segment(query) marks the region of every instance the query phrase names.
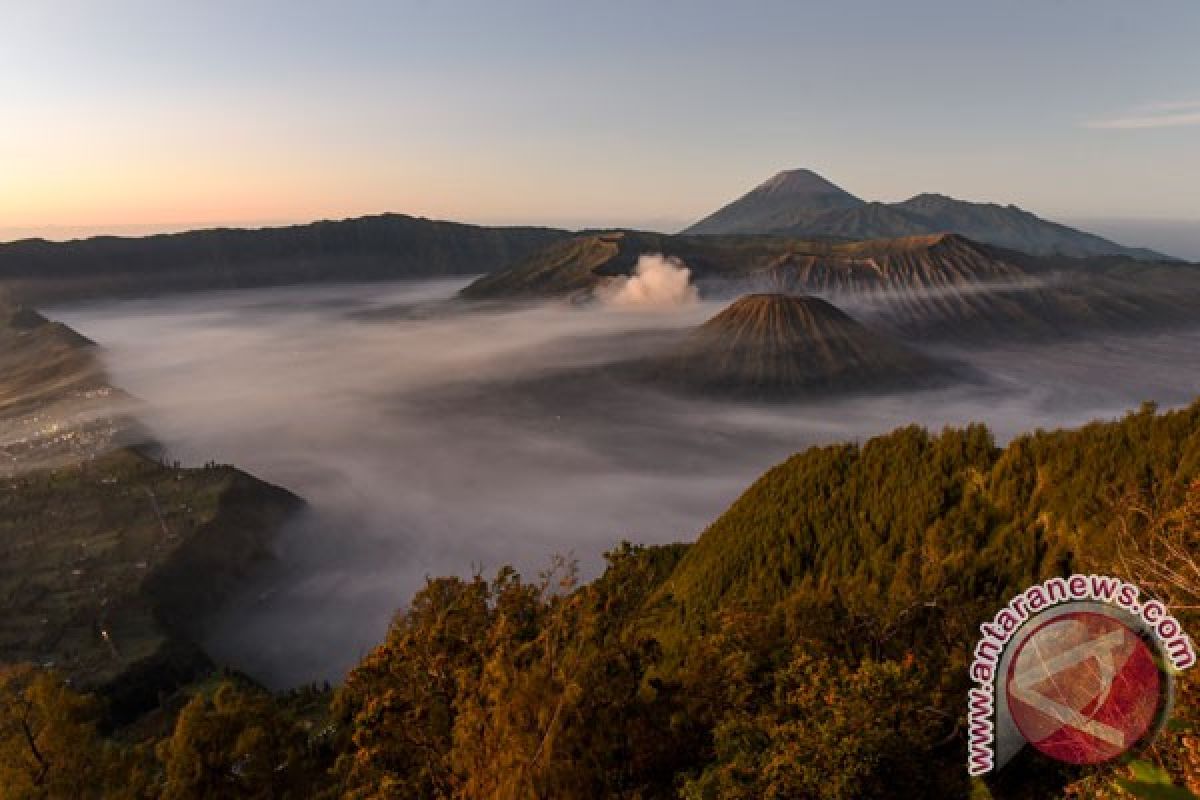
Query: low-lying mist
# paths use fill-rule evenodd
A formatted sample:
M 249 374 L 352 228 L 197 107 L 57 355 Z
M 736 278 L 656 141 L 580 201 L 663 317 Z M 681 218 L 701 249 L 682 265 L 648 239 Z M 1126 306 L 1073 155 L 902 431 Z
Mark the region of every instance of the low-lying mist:
M 573 368 L 637 356 L 718 312 L 720 305 L 681 295 L 676 274 L 660 271 L 667 295 L 685 301 L 582 309 L 548 304 L 514 311 L 449 311 L 435 304 L 466 282 L 450 281 L 223 292 L 58 309 L 53 314 L 104 346 L 113 382 L 146 402 L 141 417 L 173 457 L 190 464 L 226 461 L 305 496 L 311 507 L 277 541 L 277 557 L 212 625 L 209 652 L 277 687 L 340 676 L 382 637 L 390 618 L 431 575 L 492 573 L 508 562 L 532 577 L 556 553 L 576 555 L 587 577 L 599 571 L 602 552 L 624 539 L 646 543 L 691 540 L 765 469 L 809 444 L 862 439 L 914 421 L 934 428 L 984 420 L 1002 440 L 1022 431 L 1117 415 L 1147 399 L 1174 406 L 1200 394 L 1200 331 L 1148 337 L 1107 337 L 1069 344 L 944 351 L 940 354 L 970 362 L 982 377 L 975 382 L 912 394 L 841 398 L 809 405 L 757 407 L 671 397 L 615 381 L 581 381 Z

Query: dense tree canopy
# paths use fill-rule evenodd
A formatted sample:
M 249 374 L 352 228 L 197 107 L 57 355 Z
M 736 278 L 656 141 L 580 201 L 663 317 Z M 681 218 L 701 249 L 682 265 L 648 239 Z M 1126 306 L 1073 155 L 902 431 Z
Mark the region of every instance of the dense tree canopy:
M 197 686 L 137 723 L 109 731 L 100 698 L 78 694 L 52 673 L 25 667 L 7 669 L 0 678 L 0 798 L 98 797 L 423 798 L 442 800 L 545 798 L 709 799 L 909 797 L 1120 797 L 1115 779 L 1129 769 L 1072 770 L 1033 760 L 1024 771 L 972 786 L 964 773 L 966 664 L 979 624 L 1025 584 L 1081 568 L 1123 575 L 1172 603 L 1186 627 L 1200 624 L 1200 573 L 1196 565 L 1200 517 L 1200 405 L 1161 415 L 1152 407 L 1072 431 L 1030 433 L 1000 449 L 982 426 L 933 434 L 912 426 L 857 446 L 811 448 L 769 471 L 693 544 L 647 548 L 625 544 L 611 553 L 603 576 L 580 586 L 566 561 L 531 582 L 507 568 L 493 578 L 433 578 L 396 617 L 387 636 L 333 692 L 314 690 L 274 696 L 237 677 Z M 1174 722 L 1142 757 L 1170 778 L 1200 790 L 1197 684 L 1188 675 L 1180 682 Z

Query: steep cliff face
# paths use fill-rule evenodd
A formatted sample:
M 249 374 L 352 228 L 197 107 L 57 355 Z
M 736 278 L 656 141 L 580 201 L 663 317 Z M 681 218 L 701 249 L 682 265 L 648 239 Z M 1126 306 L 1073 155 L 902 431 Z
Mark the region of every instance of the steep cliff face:
M 495 271 L 565 236 L 567 232 L 544 228 L 491 228 L 389 214 L 267 229 L 218 229 L 133 238 L 102 237 L 66 242 L 27 240 L 0 245 L 0 282 L 27 303 L 202 289 L 239 288 L 330 281 L 354 281 L 462 275 Z
M 675 350 L 639 365 L 645 378 L 693 393 L 767 400 L 793 399 L 833 392 L 916 387 L 938 376 L 940 369 L 925 358 L 869 330 L 832 305 L 818 298 L 775 294 L 757 294 L 743 297 L 691 333 Z

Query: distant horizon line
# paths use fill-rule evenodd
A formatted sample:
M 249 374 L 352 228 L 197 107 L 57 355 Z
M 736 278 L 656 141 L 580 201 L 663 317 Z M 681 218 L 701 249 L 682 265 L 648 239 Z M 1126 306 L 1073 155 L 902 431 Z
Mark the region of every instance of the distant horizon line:
M 147 223 L 16 225 L 0 225 L 0 245 L 37 239 L 56 242 L 66 242 L 105 237 L 134 238 L 226 229 L 257 230 L 302 226 L 325 222 L 337 222 L 390 215 L 480 227 L 523 227 L 550 228 L 574 231 L 608 228 L 635 229 L 649 232 L 676 233 L 696 221 L 691 219 L 677 218 L 646 219 L 639 222 L 630 219 L 586 222 L 573 218 L 543 221 L 465 219 L 396 210 L 382 210 L 319 216 Z M 64 232 L 56 237 L 55 232 Z
M 678 233 L 696 221 L 689 218 L 659 217 L 639 221 L 627 218 L 585 222 L 578 218 L 564 218 L 535 221 L 528 220 L 460 219 L 394 210 L 367 211 L 367 212 L 299 217 L 285 217 L 230 220 L 204 220 L 173 222 L 19 225 L 0 225 L 0 245 L 32 240 L 67 242 L 106 237 L 137 238 L 224 229 L 255 230 L 311 225 L 322 222 L 335 222 L 379 216 L 393 215 L 481 227 L 540 227 L 577 231 L 593 229 L 627 229 L 668 234 Z M 1081 215 L 1032 212 L 1045 219 L 1070 225 L 1086 222 L 1185 225 L 1200 225 L 1200 218 L 1135 216 L 1111 214 L 1093 214 Z

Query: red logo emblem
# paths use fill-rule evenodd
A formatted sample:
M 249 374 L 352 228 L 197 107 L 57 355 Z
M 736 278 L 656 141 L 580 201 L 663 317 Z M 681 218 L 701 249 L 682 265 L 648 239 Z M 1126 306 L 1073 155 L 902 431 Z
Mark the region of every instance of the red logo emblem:
M 1025 739 L 1041 752 L 1060 761 L 1078 764 L 1094 764 L 1109 760 L 1137 745 L 1153 723 L 1160 707 L 1162 679 L 1150 648 L 1135 632 L 1113 616 L 1092 612 L 1075 612 L 1059 616 L 1041 625 L 1023 642 L 1011 662 L 1007 682 L 1008 705 L 1013 720 Z

